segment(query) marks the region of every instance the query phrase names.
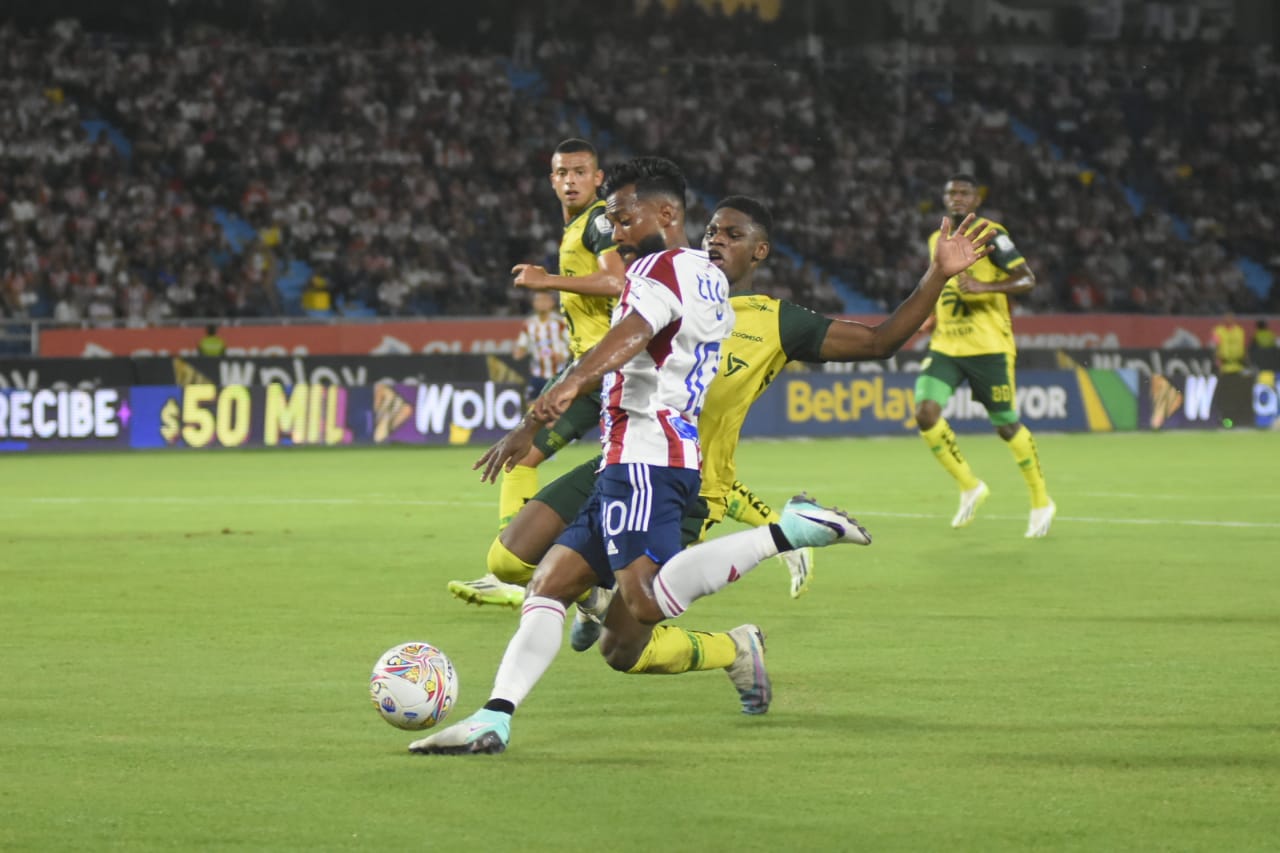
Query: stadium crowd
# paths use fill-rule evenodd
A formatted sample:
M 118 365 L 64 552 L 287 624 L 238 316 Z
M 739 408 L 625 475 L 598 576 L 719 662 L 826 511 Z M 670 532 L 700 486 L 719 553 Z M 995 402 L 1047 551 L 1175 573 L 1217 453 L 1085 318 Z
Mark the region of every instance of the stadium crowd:
M 886 308 L 910 292 L 925 264 L 925 237 L 940 215 L 940 188 L 950 172 L 973 171 L 991 183 L 986 213 L 1007 225 L 1044 284 L 1019 303 L 1020 310 L 1126 310 L 1203 314 L 1260 307 L 1234 259 L 1246 254 L 1280 272 L 1273 250 L 1278 201 L 1264 192 L 1276 170 L 1277 65 L 1265 56 L 1233 59 L 1228 48 L 1194 44 L 1192 61 L 1167 46 L 1080 51 L 1072 62 L 1026 63 L 940 45 L 924 49 L 909 73 L 885 58 L 844 50 L 835 63 L 812 38 L 775 39 L 768 25 L 746 15 L 710 20 L 692 3 L 672 21 L 651 7 L 621 36 L 616 21 L 581 14 L 567 1 L 548 19 L 521 18 L 505 51 L 448 48 L 427 33 L 266 47 L 264 37 L 191 26 L 171 41 L 124 41 L 91 35 L 66 22 L 38 35 L 0 27 L 0 305 L 9 317 L 50 316 L 60 322 L 156 322 L 168 317 L 276 315 L 303 308 L 387 315 L 519 313 L 506 270 L 516 261 L 554 262 L 560 222 L 544 176 L 555 141 L 592 127 L 610 161 L 629 151 L 665 153 L 685 166 L 699 194 L 689 216 L 696 235 L 715 195 L 746 191 L 773 205 L 781 251 L 759 281 L 774 292 L 829 312 L 843 307 L 833 282 L 845 282 Z M 276 283 L 300 269 L 307 274 L 290 289 Z M 626 71 L 648 63 L 657 71 L 641 78 Z M 1040 137 L 1014 132 L 1019 120 Z M 1146 73 L 1141 63 L 1179 73 Z

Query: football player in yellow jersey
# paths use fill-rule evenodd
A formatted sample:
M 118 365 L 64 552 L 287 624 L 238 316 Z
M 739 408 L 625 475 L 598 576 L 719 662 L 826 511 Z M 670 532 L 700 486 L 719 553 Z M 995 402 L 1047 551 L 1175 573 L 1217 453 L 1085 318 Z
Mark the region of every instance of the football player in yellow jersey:
M 701 496 L 704 508 L 685 517 L 684 530 L 687 544 L 702 539 L 709 528 L 724 517 L 736 478 L 734 456 L 747 411 L 790 360 L 839 361 L 882 359 L 892 355 L 924 323 L 950 275 L 986 255 L 991 234 L 947 232 L 918 287 L 891 316 L 875 327 L 825 317 L 791 303 L 751 292 L 754 270 L 769 256 L 772 218 L 763 203 L 737 195 L 719 203 L 704 234 L 703 247 L 730 280 L 735 318 L 734 332 L 722 345 L 720 370 L 710 385 L 699 423 L 703 456 Z M 771 688 L 764 665 L 762 632 L 755 625 L 743 625 L 729 632 L 693 631 L 667 624 L 654 626 L 640 624 L 626 607 L 608 607 L 607 596 L 596 589 L 592 608 L 605 615 L 603 635 L 594 623 L 575 622 L 570 638 L 574 650 L 585 651 L 599 638 L 602 653 L 613 669 L 634 674 L 674 674 L 697 670 L 725 669 L 739 693 L 744 713 L 765 713 L 771 699 Z M 503 580 L 526 582 L 538 562 L 592 493 L 599 457 L 575 468 L 541 490 L 494 541 L 491 564 Z M 722 537 L 711 544 L 755 534 L 758 530 Z
M 560 307 L 569 329 L 571 357 L 576 361 L 609 330 L 613 306 L 622 289 L 625 268 L 614 247 L 611 228 L 597 192 L 604 178 L 594 146 L 584 139 L 570 138 L 558 144 L 552 156 L 550 182 L 560 202 L 565 227 L 559 250 L 559 275 L 553 275 L 540 265 L 520 264 L 513 268 L 514 284 L 534 291 L 549 290 L 561 291 Z M 499 502 L 499 531 L 506 527 L 524 504 L 538 491 L 537 467 L 565 446 L 595 428 L 600 418 L 600 401 L 598 393 L 578 399 L 558 421 L 540 430 L 529 453 L 501 479 Z M 526 592 L 522 586 L 504 583 L 491 573 L 472 581 L 451 580 L 447 588 L 455 596 L 471 603 L 519 607 Z
M 955 479 L 961 492 L 960 506 L 951 523 L 956 529 L 970 524 L 989 492 L 988 485 L 978 479 L 958 450 L 955 434 L 941 412 L 960 382 L 968 381 L 974 397 L 983 404 L 997 433 L 1007 442 L 1030 490 L 1031 510 L 1026 537 L 1042 537 L 1047 534 L 1057 509 L 1047 491 L 1034 438 L 1018 418 L 1014 369 L 1016 353 L 1007 295 L 1027 293 L 1035 284 L 1035 277 L 1002 224 L 978 217 L 971 228 L 994 233 L 990 253 L 947 282 L 932 319 L 932 333 L 928 353 L 915 387 L 916 417 L 920 433 L 940 464 Z M 942 196 L 948 217 L 957 224 L 976 213 L 981 201 L 978 182 L 972 175 L 960 174 L 948 179 Z M 936 251 L 941 232 L 936 232 L 928 238 L 931 257 Z

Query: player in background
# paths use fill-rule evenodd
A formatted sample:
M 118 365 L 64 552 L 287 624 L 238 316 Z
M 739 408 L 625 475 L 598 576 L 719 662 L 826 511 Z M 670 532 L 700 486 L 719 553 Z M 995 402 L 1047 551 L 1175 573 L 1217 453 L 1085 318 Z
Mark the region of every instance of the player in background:
M 550 183 L 560 203 L 565 226 L 558 254 L 559 275 L 551 275 L 541 266 L 520 263 L 513 270 L 515 285 L 538 290 L 561 291 L 561 311 L 568 328 L 570 355 L 576 360 L 599 341 L 609 328 L 611 313 L 622 285 L 625 268 L 614 247 L 611 228 L 598 192 L 604 178 L 594 146 L 586 140 L 571 137 L 558 144 L 551 159 Z M 503 530 L 522 506 L 538 491 L 537 466 L 594 427 L 599 420 L 600 402 L 597 394 L 579 400 L 554 422 L 542 427 L 526 455 L 502 477 L 499 495 L 499 531 Z M 525 588 L 500 582 L 491 571 L 485 577 L 469 581 L 451 580 L 447 587 L 453 595 L 470 603 L 520 607 Z
M 1057 508 L 1049 497 L 1033 435 L 1017 418 L 1015 373 L 1016 350 L 1007 295 L 1028 293 L 1036 279 L 1003 225 L 979 216 L 971 228 L 995 231 L 991 252 L 949 281 L 935 309 L 929 349 L 915 388 L 917 426 L 936 459 L 956 481 L 961 492 L 959 509 L 951 522 L 953 528 L 967 527 L 990 492 L 987 485 L 977 477 L 959 451 L 954 431 L 942 415 L 942 409 L 961 382 L 968 381 L 974 397 L 986 408 L 990 421 L 1009 448 L 1028 485 L 1032 505 L 1026 537 L 1044 537 L 1048 532 Z M 956 174 L 946 182 L 942 197 L 949 220 L 957 224 L 976 211 L 981 202 L 978 181 L 970 174 Z M 930 255 L 935 253 L 942 231 L 935 231 L 928 239 Z
M 695 665 L 706 654 L 719 654 L 710 644 L 724 645 L 729 662 L 735 658 L 734 637 L 649 625 L 677 615 L 695 599 L 723 588 L 767 557 L 800 544 L 870 543 L 867 532 L 842 513 L 822 508 L 801 495 L 785 506 L 780 522 L 699 545 L 676 555 L 659 568 L 653 549 L 643 548 L 644 556 L 612 568 L 622 591 L 622 603 L 609 608 L 605 646 L 611 665 L 622 669 L 616 658 L 628 652 L 638 659 L 631 672 L 680 672 L 713 667 Z M 559 646 L 563 611 L 539 632 L 543 639 L 538 654 L 520 654 L 513 639 L 486 707 L 465 721 L 410 745 L 412 752 L 449 753 L 503 752 L 509 739 L 511 714 L 548 666 Z M 774 348 L 781 349 L 779 338 L 826 326 L 818 354 L 851 351 L 866 357 L 884 357 L 896 350 L 919 326 L 949 275 L 932 268 L 918 290 L 889 320 L 875 328 L 831 321 L 798 308 L 794 324 L 778 319 L 760 321 L 755 327 L 768 334 L 774 324 Z M 767 229 L 768 211 L 750 199 L 739 198 L 718 208 L 704 244 L 716 266 L 733 270 L 743 290 L 749 287 L 749 274 L 768 255 Z M 569 574 L 556 565 L 565 548 L 559 543 L 549 551 L 532 583 L 521 630 L 532 628 L 539 609 L 555 611 L 555 600 L 543 595 Z M 773 359 L 742 367 L 755 370 L 755 381 L 739 380 L 756 397 L 788 357 L 779 351 Z M 575 529 L 600 506 L 600 486 L 560 542 L 573 542 Z M 761 653 L 751 655 L 760 662 L 757 684 L 764 704 L 755 713 L 766 711 L 770 695 Z M 509 455 L 499 444 L 477 464 L 487 463 L 486 478 Z M 955 269 L 962 269 L 985 251 L 979 242 L 969 242 L 969 253 Z M 951 248 L 967 241 L 948 236 L 938 257 L 952 259 Z M 721 471 L 724 487 L 733 482 L 732 447 L 727 448 L 728 468 Z M 611 536 L 609 507 L 606 502 L 599 525 Z M 570 583 L 560 590 L 560 603 L 579 591 Z M 742 637 L 754 646 L 762 641 L 757 628 Z M 735 678 L 746 712 L 752 699 Z M 680 231 L 664 231 L 671 244 L 680 243 Z M 605 572 L 597 572 L 604 584 L 612 585 Z M 589 574 L 579 571 L 579 580 L 591 583 Z M 750 399 L 736 416 L 739 425 Z M 814 337 L 799 345 L 813 348 Z M 646 566 L 649 582 L 639 581 Z M 534 503 L 528 512 L 544 512 Z M 644 545 L 627 541 L 625 549 Z M 609 537 L 605 552 L 615 543 Z M 659 666 L 663 657 L 670 668 Z
M 1216 324 L 1211 331 L 1210 342 L 1214 349 L 1214 359 L 1216 368 L 1219 374 L 1233 374 L 1243 372 L 1247 362 L 1247 351 L 1245 341 L 1245 332 L 1236 319 L 1234 313 L 1227 312 L 1220 323 Z
M 555 291 L 539 291 L 534 293 L 531 300 L 533 312 L 527 319 L 515 344 L 513 356 L 518 360 L 528 357 L 530 361 L 526 398 L 531 401 L 537 397 L 543 387 L 566 367 L 570 358 L 568 332 L 565 320 L 556 310 L 557 302 Z

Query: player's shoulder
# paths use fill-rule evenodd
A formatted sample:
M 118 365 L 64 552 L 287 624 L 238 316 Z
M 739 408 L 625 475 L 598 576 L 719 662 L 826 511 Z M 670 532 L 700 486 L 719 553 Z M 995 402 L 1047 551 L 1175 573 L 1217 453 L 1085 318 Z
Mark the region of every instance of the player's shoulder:
M 613 226 L 608 218 L 604 199 L 598 199 L 586 211 L 586 225 L 599 235 L 612 236 Z
M 989 229 L 993 229 L 1000 233 L 1008 234 L 1008 228 L 1001 223 L 985 217 L 977 217 L 972 228 L 978 229 L 980 233 Z
M 710 270 L 722 275 L 718 269 L 711 264 L 707 253 L 701 250 L 683 247 L 678 247 L 657 252 L 638 259 L 628 268 L 628 274 L 652 278 L 677 277 L 682 272 Z
M 783 301 L 774 297 L 758 293 L 742 293 L 730 296 L 730 303 L 736 312 L 744 314 L 777 314 Z

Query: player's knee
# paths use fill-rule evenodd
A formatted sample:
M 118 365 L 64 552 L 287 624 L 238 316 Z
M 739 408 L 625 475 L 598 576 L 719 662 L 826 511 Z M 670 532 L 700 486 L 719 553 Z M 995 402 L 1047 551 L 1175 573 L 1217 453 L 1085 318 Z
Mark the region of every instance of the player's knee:
M 929 430 L 936 424 L 941 414 L 941 410 L 939 406 L 935 401 L 929 400 L 924 400 L 919 402 L 916 408 L 916 418 L 917 424 L 920 430 Z
M 1003 440 L 1008 441 L 1012 440 L 1019 431 L 1022 425 L 1018 422 L 1012 422 L 1014 423 L 997 425 L 996 430 L 998 434 Z
M 521 559 L 502 543 L 499 538 L 495 538 L 490 547 L 487 557 L 487 570 L 503 582 L 523 585 L 527 585 L 533 576 L 535 567 Z

